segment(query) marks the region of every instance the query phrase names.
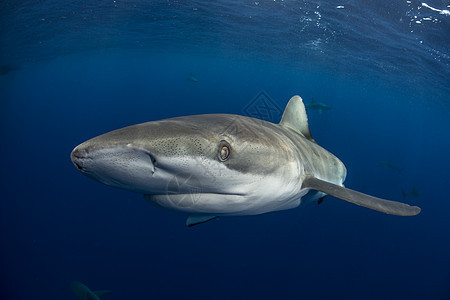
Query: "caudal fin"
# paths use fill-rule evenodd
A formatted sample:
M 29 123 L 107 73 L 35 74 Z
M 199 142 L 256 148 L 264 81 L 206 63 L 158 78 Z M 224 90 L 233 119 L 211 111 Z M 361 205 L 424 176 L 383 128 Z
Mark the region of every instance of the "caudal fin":
M 312 176 L 307 176 L 302 183 L 302 188 L 307 188 L 317 190 L 349 202 L 355 204 L 368 208 L 389 214 L 401 216 L 413 216 L 419 214 L 421 210 L 418 206 L 411 206 L 407 204 L 399 202 L 382 199 L 368 195 L 340 186 L 318 179 Z

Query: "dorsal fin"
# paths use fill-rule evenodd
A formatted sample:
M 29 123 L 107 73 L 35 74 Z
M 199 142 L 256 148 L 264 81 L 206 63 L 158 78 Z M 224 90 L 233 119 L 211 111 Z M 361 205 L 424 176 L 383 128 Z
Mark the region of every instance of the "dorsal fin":
M 300 133 L 304 136 L 311 141 L 315 142 L 311 135 L 309 128 L 308 119 L 306 113 L 305 107 L 301 97 L 297 95 L 291 98 L 288 103 L 283 114 L 280 124 L 284 126 L 294 130 Z

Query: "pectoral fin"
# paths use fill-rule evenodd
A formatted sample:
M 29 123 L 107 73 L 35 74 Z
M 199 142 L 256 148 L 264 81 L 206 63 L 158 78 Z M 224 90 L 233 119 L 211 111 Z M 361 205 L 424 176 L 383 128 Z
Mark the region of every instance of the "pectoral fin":
M 218 216 L 206 215 L 189 215 L 186 221 L 186 226 L 190 227 L 203 223 L 213 220 L 213 219 L 218 218 Z
M 355 204 L 368 208 L 389 214 L 401 216 L 413 216 L 419 214 L 421 210 L 419 207 L 393 201 L 378 198 L 368 195 L 337 185 L 321 180 L 311 176 L 306 176 L 302 184 L 302 188 L 307 188 L 316 190 Z

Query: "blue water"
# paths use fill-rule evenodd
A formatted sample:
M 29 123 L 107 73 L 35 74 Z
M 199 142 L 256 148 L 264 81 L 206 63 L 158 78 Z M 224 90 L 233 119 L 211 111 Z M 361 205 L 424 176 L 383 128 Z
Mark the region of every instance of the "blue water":
M 0 6 L 0 65 L 11 68 L 0 76 L 1 199 L 0 204 L 0 299 L 75 299 L 69 283 L 77 279 L 93 289 L 113 289 L 109 299 L 450 299 L 450 234 L 448 185 L 450 164 L 450 48 L 450 1 L 384 1 L 244 1 L 1 1 Z M 206 113 L 246 114 L 245 108 L 262 92 L 270 97 L 273 106 L 282 110 L 291 96 L 299 93 L 307 103 L 313 98 L 332 106 L 332 110 L 308 112 L 311 132 L 318 143 L 339 157 L 348 168 L 346 186 L 374 195 L 420 206 L 423 212 L 415 217 L 394 217 L 366 209 L 329 197 L 320 206 L 315 203 L 290 210 L 249 217 L 225 217 L 191 228 L 184 227 L 185 215 L 153 207 L 136 194 L 104 186 L 80 174 L 69 160 L 71 149 L 93 136 L 128 125 L 177 116 Z M 407 192 L 415 188 L 421 195 L 402 198 L 402 189 Z M 379 163 L 387 160 L 404 170 L 398 171 Z M 185 80 L 192 73 L 199 82 Z

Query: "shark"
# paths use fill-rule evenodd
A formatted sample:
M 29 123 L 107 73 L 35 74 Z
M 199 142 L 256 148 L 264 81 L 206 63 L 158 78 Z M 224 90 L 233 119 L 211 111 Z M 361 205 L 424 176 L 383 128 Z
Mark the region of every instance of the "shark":
M 324 103 L 319 102 L 312 98 L 312 101 L 309 103 L 308 103 L 305 105 L 307 110 L 318 110 L 320 114 L 325 110 L 331 110 L 332 108 L 332 107 Z
M 420 190 L 419 190 L 415 187 L 414 187 L 408 192 L 406 192 L 403 188 L 402 190 L 402 194 L 404 199 L 408 197 L 413 196 L 416 198 L 418 198 L 419 197 L 421 193 Z
M 20 67 L 16 67 L 9 65 L 0 65 L 0 75 L 5 75 L 11 72 L 12 71 L 14 71 L 20 69 Z
M 195 77 L 193 73 L 191 73 L 187 75 L 186 80 L 192 82 L 194 82 L 195 83 L 199 81 L 197 77 Z
M 76 297 L 80 300 L 100 300 L 102 296 L 112 293 L 112 291 L 107 290 L 91 291 L 87 286 L 80 282 L 75 281 L 70 284 L 72 290 Z
M 143 123 L 114 130 L 81 143 L 71 153 L 71 159 L 76 168 L 85 175 L 104 184 L 144 195 L 145 200 L 158 207 L 188 214 L 186 225 L 191 226 L 206 222 L 221 216 L 236 216 L 255 215 L 294 208 L 315 201 L 321 202 L 327 194 L 348 202 L 388 214 L 403 216 L 419 215 L 421 208 L 403 203 L 379 198 L 343 187 L 347 171 L 341 160 L 320 146 L 311 135 L 304 104 L 300 96 L 295 96 L 290 99 L 278 124 L 246 116 L 225 114 L 212 114 L 185 116 Z
M 387 160 L 389 161 L 379 161 L 379 165 L 380 163 L 381 165 L 396 171 L 400 173 L 403 171 L 403 168 L 395 164 L 391 161 Z

